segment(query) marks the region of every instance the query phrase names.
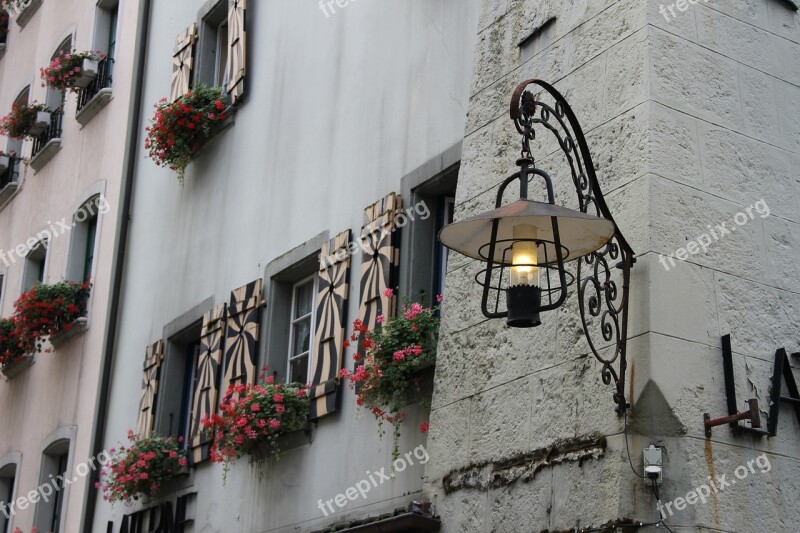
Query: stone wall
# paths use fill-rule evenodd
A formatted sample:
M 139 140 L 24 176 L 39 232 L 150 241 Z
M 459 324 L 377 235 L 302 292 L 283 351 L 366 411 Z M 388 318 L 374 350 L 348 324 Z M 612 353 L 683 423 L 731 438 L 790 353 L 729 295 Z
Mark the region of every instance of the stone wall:
M 746 478 L 666 518 L 667 525 L 730 531 L 789 531 L 798 519 L 800 427 L 790 406 L 782 407 L 778 435 L 772 439 L 733 434 L 727 426 L 716 428 L 711 439 L 704 439 L 703 414 L 726 415 L 720 336 L 731 333 L 739 403 L 756 396 L 766 425 L 772 369 L 776 348 L 800 349 L 798 278 L 795 273 L 800 235 L 800 15 L 781 0 L 709 1 L 661 10 L 658 2 L 597 0 L 550 1 L 483 0 L 455 218 L 463 218 L 491 208 L 498 183 L 513 170 L 520 142 L 506 111 L 514 86 L 533 77 L 554 83 L 572 105 L 585 130 L 601 184 L 612 212 L 639 259 L 633 270 L 628 351 L 629 445 L 634 468 L 642 472 L 642 450 L 653 440 L 666 448 L 661 499 L 665 504 L 707 482 L 708 476 L 734 478 L 735 468 L 766 452 L 772 469 L 764 474 L 757 466 Z M 600 381 L 600 370 L 583 337 L 574 293 L 561 310 L 544 315 L 542 325 L 532 330 L 510 330 L 502 320 L 486 321 L 480 313 L 479 288 L 472 280 L 480 264 L 451 255 L 431 423 L 426 488 L 435 498 L 447 531 L 556 531 L 597 526 L 615 520 L 657 521 L 655 496 L 628 464 L 623 420 L 615 415 L 611 389 Z M 674 266 L 665 258 L 723 223 L 735 229 Z M 539 163 L 560 182 L 570 177 L 545 155 Z M 771 214 L 751 209 L 748 221 L 738 227 L 733 219 L 762 200 Z M 557 19 L 521 50 L 517 44 L 554 15 Z M 558 200 L 569 205 L 574 199 L 562 193 Z M 800 362 L 795 356 L 791 361 L 798 377 Z

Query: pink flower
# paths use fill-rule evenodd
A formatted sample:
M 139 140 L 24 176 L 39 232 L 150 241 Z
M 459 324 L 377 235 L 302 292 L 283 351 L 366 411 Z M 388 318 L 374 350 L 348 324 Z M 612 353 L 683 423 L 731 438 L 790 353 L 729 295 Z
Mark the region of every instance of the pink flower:
M 424 422 L 420 424 L 419 427 L 420 432 L 424 433 L 428 433 L 429 429 L 429 424 L 428 422 Z
M 253 403 L 250 408 L 252 412 L 256 412 L 261 410 L 261 408 L 260 404 L 256 403 Z
M 274 383 L 275 379 L 275 377 L 273 376 L 268 376 L 266 379 L 266 383 L 269 384 L 270 384 Z
M 281 404 L 277 404 L 275 407 L 275 411 L 279 414 L 285 413 L 284 412 L 285 410 L 285 406 Z
M 394 290 L 390 288 L 386 288 L 384 292 L 384 296 L 390 298 L 394 296 Z
M 393 358 L 396 362 L 397 361 L 404 359 L 405 355 L 403 351 L 401 350 L 399 350 L 395 352 L 394 351 Z
M 181 458 L 178 460 L 178 464 L 182 467 L 187 465 L 187 459 L 185 458 Z
M 385 320 L 385 319 L 384 315 L 381 314 L 376 317 L 376 323 L 379 324 L 383 324 Z
M 436 298 L 437 303 L 441 303 L 442 302 L 444 297 L 440 294 L 441 295 L 437 295 Z
M 283 394 L 274 394 L 273 397 L 273 401 L 276 403 L 282 403 L 284 399 L 284 398 Z
M 278 420 L 274 419 L 270 419 L 268 423 L 270 428 L 272 429 L 276 429 L 280 427 L 280 423 Z

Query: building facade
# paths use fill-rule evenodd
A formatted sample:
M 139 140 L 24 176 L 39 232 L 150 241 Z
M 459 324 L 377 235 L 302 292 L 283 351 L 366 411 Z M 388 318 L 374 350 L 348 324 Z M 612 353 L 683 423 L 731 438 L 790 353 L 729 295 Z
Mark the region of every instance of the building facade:
M 577 287 L 561 310 L 543 314 L 541 327 L 518 330 L 481 316 L 477 261 L 452 261 L 447 277 L 428 449 L 431 459 L 426 468 L 426 492 L 435 497 L 447 531 L 611 531 L 614 524 L 653 532 L 665 524 L 673 531 L 795 531 L 800 424 L 792 403 L 771 396 L 796 397 L 787 368 L 800 376 L 797 357 L 782 357 L 799 350 L 797 275 L 790 271 L 797 257 L 800 99 L 800 19 L 795 2 L 660 2 L 578 1 L 483 1 L 455 216 L 458 221 L 491 208 L 499 182 L 512 172 L 522 144 L 507 111 L 512 91 L 523 80 L 537 78 L 554 83 L 570 102 L 583 127 L 607 204 L 638 259 L 631 272 L 625 398 L 631 405 L 624 417 L 615 412 L 613 381 L 607 385 L 583 335 Z M 568 165 L 545 131 L 533 146 L 538 166 L 554 178 L 559 204 L 577 208 Z M 704 412 L 713 419 L 748 409 L 746 399 L 758 399 L 761 429 L 746 421 L 715 427 L 705 436 Z M 652 482 L 644 479 L 643 451 L 653 443 L 660 450 L 663 483 L 657 486 L 663 509 L 662 523 Z M 602 358 L 611 359 L 607 341 L 592 330 Z M 724 363 L 726 352 L 732 365 L 727 382 Z M 786 363 L 774 382 L 776 362 Z M 609 315 L 610 342 L 616 319 Z
M 203 85 L 223 87 L 227 119 L 194 157 L 180 184 L 174 171 L 156 166 L 146 155 L 144 129 L 140 130 L 119 324 L 109 391 L 101 451 L 124 444 L 128 433 L 182 437 L 192 465 L 188 476 L 160 499 L 111 506 L 98 490 L 85 527 L 87 531 L 128 531 L 142 523 L 145 531 L 171 512 L 175 521 L 192 518 L 194 531 L 309 531 L 388 514 L 422 498 L 426 435 L 417 428 L 427 420 L 427 407 L 409 405 L 397 449 L 410 463 L 391 478 L 393 441 L 390 427 L 382 439 L 371 412 L 357 410 L 354 392 L 338 376 L 339 368 L 353 369 L 352 349 L 343 348 L 356 318 L 375 324 L 378 313 L 390 314 L 386 288 L 429 303 L 444 281 L 435 233 L 451 210 L 460 158 L 478 12 L 475 3 L 450 0 L 385 4 L 370 2 L 271 2 L 214 0 L 152 3 L 143 90 L 142 125 L 147 125 L 162 97 L 170 102 Z M 209 460 L 208 442 L 196 424 L 219 402 L 230 384 L 252 383 L 264 365 L 278 381 L 311 382 L 313 424 L 284 443 L 279 462 L 269 461 L 259 473 L 245 458 L 232 465 L 223 484 L 223 466 Z M 338 498 L 372 473 L 375 483 L 365 498 Z
M 7 3 L 0 36 L 0 117 L 9 114 L 15 105 L 43 103 L 51 112 L 38 131 L 30 131 L 23 140 L 0 136 L 0 150 L 8 155 L 0 157 L 0 315 L 6 319 L 15 315 L 15 302 L 34 286 L 51 287 L 65 281 L 93 284 L 87 302 L 75 302 L 80 307 L 70 324 L 60 324 L 40 349 L 2 365 L 0 449 L 0 530 L 79 531 L 89 480 L 86 474 L 58 483 L 61 490 L 50 488 L 48 496 L 25 499 L 34 489 L 75 469 L 90 458 L 103 349 L 109 314 L 110 290 L 125 156 L 134 44 L 137 25 L 136 2 L 28 1 Z M 99 50 L 107 58 L 92 67 L 94 75 L 83 89 L 67 93 L 41 84 L 40 69 L 73 50 Z M 53 302 L 45 299 L 30 301 L 22 312 L 30 317 L 38 305 Z

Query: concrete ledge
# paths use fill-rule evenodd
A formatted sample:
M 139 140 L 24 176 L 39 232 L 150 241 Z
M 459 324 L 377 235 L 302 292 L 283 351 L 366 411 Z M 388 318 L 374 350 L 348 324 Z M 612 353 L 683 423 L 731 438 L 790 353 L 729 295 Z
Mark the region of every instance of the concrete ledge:
M 112 88 L 103 88 L 75 115 L 76 121 L 80 123 L 82 127 L 86 125 L 95 116 L 110 102 L 113 96 L 113 92 Z
M 56 138 L 50 140 L 42 149 L 38 154 L 31 159 L 30 164 L 34 171 L 38 171 L 46 165 L 55 155 L 61 148 L 61 138 Z
M 34 361 L 34 355 L 27 355 L 19 361 L 8 364 L 2 368 L 2 372 L 7 381 L 12 379 L 21 373 L 32 365 Z
M 68 327 L 50 336 L 49 340 L 52 346 L 56 349 L 64 344 L 76 336 L 86 331 L 88 320 L 86 317 L 81 317 L 71 322 L 69 329 Z

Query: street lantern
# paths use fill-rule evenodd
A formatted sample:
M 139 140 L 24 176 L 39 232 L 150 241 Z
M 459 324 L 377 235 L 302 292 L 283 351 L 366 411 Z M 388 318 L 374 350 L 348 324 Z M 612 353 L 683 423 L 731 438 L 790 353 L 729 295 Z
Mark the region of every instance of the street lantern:
M 527 80 L 517 87 L 512 98 L 510 115 L 522 139 L 522 152 L 516 163 L 520 169 L 500 183 L 494 209 L 448 225 L 441 230 L 438 238 L 446 247 L 487 264 L 475 277 L 483 289 L 481 304 L 482 313 L 488 318 L 505 318 L 510 327 L 527 328 L 541 325 L 540 313 L 560 308 L 566 301 L 569 289 L 576 281 L 584 332 L 594 355 L 603 363 L 602 376 L 605 383 L 615 382 L 617 390 L 614 396 L 620 412 L 627 406 L 624 394 L 625 357 L 629 274 L 635 258 L 632 250 L 620 232 L 604 200 L 584 134 L 572 110 L 562 95 L 547 83 L 539 80 Z M 553 181 L 549 173 L 537 165 L 530 148 L 538 129 L 554 136 L 567 163 L 577 195 L 577 210 L 556 204 Z M 603 338 L 602 346 L 612 345 L 611 355 L 601 356 L 592 339 L 593 329 Z M 519 199 L 503 205 L 506 188 L 516 182 L 519 187 Z M 620 292 L 611 271 L 616 267 L 622 272 L 623 288 Z M 529 190 L 538 187 L 546 203 L 529 199 Z M 568 271 L 566 263 L 577 261 L 576 275 Z M 613 368 L 618 360 L 620 369 Z

